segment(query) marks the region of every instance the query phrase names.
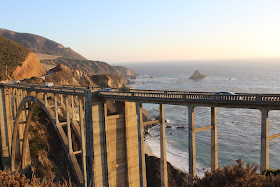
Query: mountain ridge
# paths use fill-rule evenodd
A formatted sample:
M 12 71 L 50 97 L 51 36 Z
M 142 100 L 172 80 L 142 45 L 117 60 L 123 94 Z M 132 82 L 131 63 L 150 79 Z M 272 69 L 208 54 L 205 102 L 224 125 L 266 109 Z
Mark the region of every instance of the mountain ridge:
M 44 54 L 61 56 L 74 59 L 83 60 L 87 60 L 87 59 L 70 48 L 65 47 L 61 44 L 49 39 L 39 35 L 28 33 L 22 33 L 0 28 L 0 35 L 1 35 L 22 45 L 36 53 L 40 53 Z

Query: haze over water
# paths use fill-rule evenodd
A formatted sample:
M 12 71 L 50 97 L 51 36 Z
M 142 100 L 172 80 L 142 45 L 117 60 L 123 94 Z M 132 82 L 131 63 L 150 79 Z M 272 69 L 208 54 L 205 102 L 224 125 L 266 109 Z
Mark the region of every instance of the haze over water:
M 205 63 L 207 62 L 182 63 L 142 63 L 130 65 L 125 65 L 135 70 L 135 72 L 141 74 L 136 80 L 131 80 L 136 83 L 131 85 L 137 89 L 172 90 L 211 92 L 229 91 L 237 93 L 280 93 L 280 66 L 275 63 L 278 61 L 258 61 L 244 64 L 244 61 Z M 260 163 L 261 114 L 259 110 L 241 109 L 217 108 L 218 140 L 219 162 L 220 166 L 225 165 L 230 165 L 239 158 L 251 163 Z M 187 114 L 188 110 L 186 106 L 181 106 L 165 105 L 165 117 L 167 121 L 166 125 L 172 126 L 172 128 L 166 128 L 167 148 L 167 160 L 176 167 L 184 171 L 188 171 L 188 123 Z M 203 175 L 203 168 L 210 169 L 210 152 L 211 146 L 210 142 L 211 138 L 210 134 L 210 130 L 196 133 L 197 165 L 199 175 Z M 210 108 L 202 107 L 195 107 L 195 127 L 197 128 L 210 125 L 211 117 L 210 112 Z M 280 168 L 280 151 L 279 147 L 280 143 L 280 138 L 270 141 L 270 168 Z M 150 135 L 146 137 L 146 141 L 156 156 L 160 157 L 159 140 L 159 126 L 155 126 L 150 131 Z M 280 111 L 269 111 L 269 135 L 280 133 Z M 159 106 L 154 104 L 144 104 L 144 107 L 148 110 L 151 117 L 154 118 L 159 114 Z M 196 69 L 207 75 L 207 78 L 199 81 L 195 81 L 188 79 Z M 176 129 L 181 126 L 186 127 L 183 129 Z

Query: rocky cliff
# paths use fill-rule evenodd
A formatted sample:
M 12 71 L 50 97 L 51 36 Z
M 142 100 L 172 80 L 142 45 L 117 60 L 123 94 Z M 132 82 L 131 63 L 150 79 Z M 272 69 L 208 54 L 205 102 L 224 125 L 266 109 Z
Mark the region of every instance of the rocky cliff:
M 14 80 L 33 77 L 34 76 L 40 76 L 46 73 L 45 69 L 43 67 L 40 63 L 35 54 L 28 49 L 21 45 L 4 37 L 0 35 L 0 63 L 1 61 L 0 68 L 0 80 Z M 6 66 L 7 68 L 7 77 L 6 74 Z
M 106 74 L 121 75 L 125 77 L 128 76 L 134 75 L 134 74 L 133 70 L 131 70 L 125 67 L 119 66 L 112 66 L 105 62 L 98 61 L 84 60 L 75 60 L 67 58 L 59 58 L 55 59 L 51 59 L 49 60 L 45 59 L 40 61 L 44 64 L 51 65 L 63 64 L 69 67 L 79 69 L 87 73 L 96 74 Z
M 70 48 L 64 47 L 63 45 L 56 42 L 40 36 L 28 33 L 20 33 L 0 28 L 0 35 L 1 35 L 20 44 L 33 51 L 33 52 L 51 55 L 54 55 L 61 56 L 73 59 L 85 60 L 87 59 L 74 51 Z
M 134 71 L 123 66 L 112 66 L 115 68 L 124 76 L 135 76 L 135 75 Z
M 78 69 L 70 68 L 62 64 L 59 64 L 54 68 L 49 71 L 50 73 L 49 75 L 45 76 L 45 80 L 40 79 L 36 78 L 32 78 L 31 80 L 25 80 L 22 82 L 31 83 L 39 83 L 41 84 L 45 82 L 52 82 L 56 84 L 54 85 L 69 85 L 86 86 L 105 87 L 109 87 L 120 88 L 127 85 L 126 84 L 127 80 L 121 76 L 119 75 L 102 74 L 94 75 L 88 74 Z
M 28 78 L 40 76 L 46 74 L 45 68 L 41 65 L 38 59 L 34 53 L 32 52 L 30 52 L 27 56 L 25 60 L 25 61 L 22 62 L 20 66 L 16 67 L 15 71 L 13 73 L 13 78 L 16 80 Z

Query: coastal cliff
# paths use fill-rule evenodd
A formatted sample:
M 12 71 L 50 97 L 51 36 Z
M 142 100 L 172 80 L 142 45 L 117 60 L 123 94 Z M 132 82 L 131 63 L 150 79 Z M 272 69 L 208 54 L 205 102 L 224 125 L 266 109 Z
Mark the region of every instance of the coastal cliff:
M 135 76 L 135 72 L 131 69 L 127 68 L 123 66 L 112 66 L 115 68 L 124 76 Z
M 70 67 L 82 70 L 83 71 L 90 74 L 105 74 L 120 75 L 125 77 L 129 76 L 133 76 L 135 75 L 134 71 L 125 67 L 121 66 L 112 66 L 105 62 L 100 61 L 84 60 L 77 60 L 68 58 L 60 57 L 61 58 L 51 59 L 43 59 L 42 58 L 41 63 L 48 65 L 54 65 L 63 64 L 69 67 Z
M 56 85 L 69 85 L 84 86 L 105 87 L 121 88 L 126 86 L 127 80 L 121 76 L 119 75 L 104 74 L 92 75 L 78 69 L 70 68 L 62 64 L 58 64 L 54 69 L 49 70 L 49 74 L 44 77 L 42 77 L 42 79 L 34 77 L 31 79 L 27 79 L 21 82 L 26 83 L 37 83 L 41 84 L 45 82 L 52 82 Z

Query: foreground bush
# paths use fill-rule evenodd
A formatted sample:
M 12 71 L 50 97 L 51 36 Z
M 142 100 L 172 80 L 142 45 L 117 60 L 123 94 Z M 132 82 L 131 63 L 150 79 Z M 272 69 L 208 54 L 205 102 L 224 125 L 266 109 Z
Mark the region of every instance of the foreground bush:
M 74 186 L 66 181 L 63 184 L 59 182 L 55 183 L 50 180 L 42 180 L 42 181 L 38 179 L 33 176 L 31 180 L 26 178 L 24 175 L 21 175 L 18 173 L 17 172 L 12 174 L 11 172 L 3 171 L 0 170 L 0 186 L 3 187 L 32 187 L 66 187 L 70 186 L 68 187 Z
M 280 176 L 275 176 L 272 174 L 268 176 L 263 175 L 256 173 L 258 170 L 258 166 L 254 164 L 250 165 L 248 162 L 246 166 L 245 166 L 243 161 L 240 160 L 242 159 L 238 159 L 235 164 L 231 166 L 227 166 L 222 169 L 218 169 L 213 172 L 209 172 L 207 171 L 205 172 L 205 176 L 201 179 L 197 179 L 197 180 L 194 186 L 212 187 L 213 186 L 253 186 L 251 187 L 260 186 L 280 186 Z

